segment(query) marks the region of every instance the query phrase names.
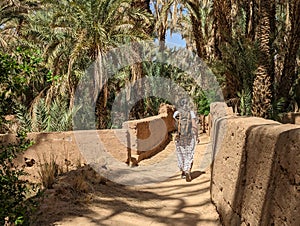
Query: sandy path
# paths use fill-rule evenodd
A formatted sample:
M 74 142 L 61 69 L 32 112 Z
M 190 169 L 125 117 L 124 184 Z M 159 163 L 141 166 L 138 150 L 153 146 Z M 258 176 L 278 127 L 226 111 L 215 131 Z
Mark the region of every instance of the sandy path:
M 179 177 L 179 172 L 174 176 L 163 182 L 153 184 L 134 186 L 124 186 L 109 182 L 102 184 L 93 185 L 93 191 L 91 195 L 85 197 L 84 201 L 73 200 L 65 201 L 57 198 L 56 192 L 46 200 L 41 208 L 40 225 L 87 226 L 106 225 L 126 225 L 130 226 L 145 225 L 145 226 L 182 225 L 194 226 L 199 225 L 203 226 L 210 225 L 220 225 L 217 213 L 214 206 L 210 203 L 210 174 L 209 169 L 204 173 L 199 172 L 198 167 L 203 156 L 208 141 L 208 137 L 202 137 L 202 143 L 196 147 L 195 161 L 192 174 L 193 178 L 192 182 L 187 182 Z M 174 151 L 174 144 L 172 141 L 164 151 L 152 158 L 144 161 L 140 164 L 151 164 L 158 161 Z

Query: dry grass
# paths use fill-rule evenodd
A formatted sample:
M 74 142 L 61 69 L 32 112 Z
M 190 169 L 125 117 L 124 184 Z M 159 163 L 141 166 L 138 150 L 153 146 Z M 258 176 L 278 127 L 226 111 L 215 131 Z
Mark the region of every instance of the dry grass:
M 53 156 L 55 155 L 50 155 L 50 157 L 51 158 L 47 159 L 44 153 L 43 158 L 43 160 L 41 161 L 40 157 L 39 160 L 40 163 L 38 173 L 40 177 L 41 183 L 44 188 L 53 188 L 53 185 L 56 179 L 59 174 L 59 167 L 57 163 L 56 162 L 56 157 Z M 40 162 L 44 162 L 42 163 Z

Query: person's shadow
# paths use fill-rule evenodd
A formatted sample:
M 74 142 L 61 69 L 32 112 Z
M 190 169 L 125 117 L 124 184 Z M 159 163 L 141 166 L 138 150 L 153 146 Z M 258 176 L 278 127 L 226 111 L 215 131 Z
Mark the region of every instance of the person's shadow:
M 205 171 L 195 171 L 191 172 L 191 178 L 192 180 L 195 179 L 203 174 L 205 174 Z

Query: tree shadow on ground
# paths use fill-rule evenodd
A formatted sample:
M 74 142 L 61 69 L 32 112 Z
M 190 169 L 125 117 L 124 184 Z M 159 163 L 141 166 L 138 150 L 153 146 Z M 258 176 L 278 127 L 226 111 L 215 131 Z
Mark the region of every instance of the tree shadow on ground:
M 146 189 L 121 185 L 110 181 L 98 180 L 94 180 L 95 173 L 88 169 L 88 172 L 76 170 L 69 172 L 59 179 L 59 182 L 54 185 L 54 189 L 45 190 L 43 196 L 39 200 L 40 205 L 32 218 L 33 220 L 32 225 L 40 225 L 49 226 L 61 221 L 77 217 L 82 217 L 93 225 L 110 225 L 116 216 L 120 214 L 132 214 L 138 218 L 148 219 L 159 224 L 174 225 L 186 225 L 195 226 L 207 222 L 218 222 L 215 220 L 209 219 L 198 211 L 190 211 L 189 208 L 198 208 L 202 206 L 210 204 L 210 198 L 199 200 L 199 202 L 187 204 L 186 199 L 188 197 L 198 198 L 202 193 L 209 192 L 209 180 L 199 181 L 191 183 L 182 182 L 178 184 L 158 183 L 157 186 L 150 186 Z M 194 179 L 200 176 L 202 172 L 196 171 L 192 173 Z M 167 208 L 168 214 L 160 214 Z M 184 189 L 189 185 L 189 189 Z M 133 224 L 135 219 L 132 219 Z

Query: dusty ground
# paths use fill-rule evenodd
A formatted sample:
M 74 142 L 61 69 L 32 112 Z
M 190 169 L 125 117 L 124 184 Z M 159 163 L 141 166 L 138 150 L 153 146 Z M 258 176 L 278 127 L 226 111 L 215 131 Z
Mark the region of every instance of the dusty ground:
M 93 170 L 86 168 L 71 172 L 61 177 L 58 183 L 54 185 L 54 189 L 48 189 L 40 201 L 42 203 L 39 208 L 35 217 L 35 225 L 91 226 L 102 225 L 126 225 L 130 226 L 139 225 L 151 225 L 155 226 L 162 225 L 184 225 L 193 226 L 220 225 L 217 213 L 214 206 L 210 203 L 210 175 L 209 168 L 205 169 L 205 173 L 199 170 L 200 161 L 203 157 L 206 147 L 209 143 L 208 137 L 202 135 L 201 142 L 196 148 L 195 160 L 192 175 L 193 179 L 190 183 L 180 178 L 179 172 L 174 176 L 165 181 L 158 183 L 146 185 L 132 186 L 123 186 L 109 181 L 103 182 L 103 180 L 93 174 Z M 140 165 L 147 165 L 155 163 L 163 159 L 169 154 L 174 152 L 174 144 L 172 141 L 165 150 L 150 159 L 143 161 Z

